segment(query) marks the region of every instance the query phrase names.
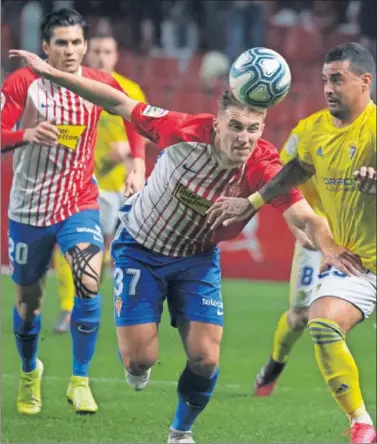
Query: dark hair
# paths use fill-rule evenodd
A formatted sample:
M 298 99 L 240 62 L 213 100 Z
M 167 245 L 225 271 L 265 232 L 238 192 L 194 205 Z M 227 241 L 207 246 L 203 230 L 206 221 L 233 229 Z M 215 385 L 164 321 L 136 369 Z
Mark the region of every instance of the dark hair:
M 262 113 L 260 114 L 267 112 L 264 110 L 259 110 L 245 105 L 239 101 L 238 100 L 229 89 L 225 89 L 221 94 L 218 100 L 218 110 L 220 111 L 224 111 L 228 109 L 230 107 L 235 107 L 239 109 L 243 109 L 247 108 L 254 112 L 258 113 Z
M 66 27 L 78 25 L 82 27 L 85 39 L 86 39 L 87 29 L 87 24 L 83 18 L 80 13 L 73 9 L 63 8 L 58 10 L 54 11 L 47 15 L 44 21 L 41 26 L 42 39 L 49 43 L 54 31 L 55 27 Z
M 331 49 L 327 54 L 325 58 L 325 63 L 329 63 L 337 61 L 350 61 L 350 70 L 355 74 L 360 76 L 363 74 L 370 73 L 374 78 L 376 71 L 375 62 L 373 56 L 370 51 L 365 48 L 361 45 L 357 43 L 353 42 L 349 42 L 337 46 Z

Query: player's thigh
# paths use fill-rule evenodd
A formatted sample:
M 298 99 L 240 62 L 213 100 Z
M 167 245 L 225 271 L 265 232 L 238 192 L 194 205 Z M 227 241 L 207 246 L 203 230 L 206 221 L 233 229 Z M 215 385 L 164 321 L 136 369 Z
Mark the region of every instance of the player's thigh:
M 318 289 L 313 296 L 309 314 L 309 319 L 322 318 L 326 318 L 337 322 L 345 331 L 349 331 L 355 324 L 370 316 L 375 309 L 376 303 L 376 288 L 375 275 L 370 272 L 362 273 L 361 276 L 348 276 L 336 269 L 333 268 L 319 275 Z
M 193 368 L 197 367 L 197 371 L 206 377 L 211 376 L 219 364 L 220 354 L 220 347 L 223 331 L 223 327 L 219 325 L 193 321 L 181 321 L 177 321 L 179 330 L 188 360 Z
M 121 205 L 120 194 L 119 192 L 111 192 L 100 190 L 99 195 L 98 201 L 100 208 L 100 222 L 103 232 L 104 236 L 113 236 L 117 225 L 118 217 L 118 213 Z
M 123 246 L 121 254 L 117 249 L 114 255 L 114 318 L 117 332 L 118 344 L 124 364 L 128 367 L 135 365 L 151 366 L 157 358 L 158 346 L 157 332 L 163 310 L 163 303 L 166 296 L 167 287 L 165 282 L 147 263 L 147 258 L 143 261 L 143 254 L 148 256 L 148 252 L 142 252 L 129 246 Z
M 99 219 L 99 211 L 95 210 L 85 210 L 70 217 L 63 222 L 57 236 L 57 241 L 71 268 L 76 288 L 76 292 L 79 297 L 90 297 L 98 293 L 99 282 L 103 259 L 104 241 Z
M 294 254 L 291 271 L 290 282 L 290 306 L 294 309 L 307 309 L 310 305 L 310 301 L 318 283 L 318 275 L 322 256 L 320 252 L 316 251 L 312 251 L 305 248 L 297 241 L 296 242 Z
M 8 253 L 12 274 L 12 278 L 19 287 L 29 287 L 39 282 L 45 275 L 51 263 L 55 240 L 55 227 L 37 227 L 20 223 L 11 220 L 9 221 L 8 242 Z
M 205 377 L 210 376 L 218 365 L 223 326 L 224 309 L 221 292 L 221 275 L 218 249 L 212 251 L 186 258 L 182 262 L 179 270 L 169 282 L 168 289 L 168 304 L 173 326 L 178 325 L 188 359 L 192 368 Z

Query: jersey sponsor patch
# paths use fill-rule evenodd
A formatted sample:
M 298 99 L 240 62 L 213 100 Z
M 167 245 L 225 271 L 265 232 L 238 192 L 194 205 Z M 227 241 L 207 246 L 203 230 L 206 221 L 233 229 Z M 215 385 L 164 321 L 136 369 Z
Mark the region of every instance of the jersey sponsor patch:
M 5 96 L 3 92 L 1 92 L 1 111 L 2 111 L 5 104 L 6 100 Z
M 144 109 L 144 110 L 142 114 L 145 116 L 154 117 L 158 118 L 168 114 L 169 111 L 167 110 L 156 107 L 149 105 Z
M 79 140 L 86 128 L 86 125 L 55 125 L 59 131 L 58 143 L 66 147 L 71 150 L 75 150 L 77 146 Z
M 196 193 L 190 190 L 180 183 L 179 183 L 175 189 L 174 194 L 181 203 L 190 208 L 197 213 L 205 217 L 206 212 L 213 204 L 212 202 L 200 196 Z
M 298 144 L 299 140 L 297 135 L 292 135 L 288 140 L 285 147 L 286 152 L 291 156 L 296 155 L 298 147 Z

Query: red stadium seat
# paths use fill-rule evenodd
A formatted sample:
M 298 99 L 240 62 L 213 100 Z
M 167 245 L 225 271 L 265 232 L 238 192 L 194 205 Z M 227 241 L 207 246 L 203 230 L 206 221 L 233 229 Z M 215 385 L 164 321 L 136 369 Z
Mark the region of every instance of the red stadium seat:
M 282 55 L 284 55 L 285 45 L 285 38 L 287 34 L 287 27 L 280 26 L 278 25 L 270 24 L 267 28 L 266 43 L 266 47 L 272 49 L 276 51 Z
M 314 92 L 312 93 L 301 97 L 297 103 L 295 108 L 293 111 L 297 121 L 310 115 L 311 114 L 323 109 L 326 105 L 323 93 L 319 94 Z
M 289 61 L 298 60 L 302 63 L 315 60 L 322 56 L 322 36 L 316 29 L 308 29 L 301 27 L 293 27 L 288 30 L 284 45 L 284 53 Z
M 212 107 L 210 103 L 211 98 L 212 97 L 202 92 L 194 92 L 188 91 L 176 90 L 173 94 L 171 104 L 171 109 L 177 111 L 194 114 L 197 113 L 210 113 Z
M 166 90 L 167 89 L 150 87 L 151 88 L 146 88 L 144 89 L 147 99 L 148 103 L 152 104 L 151 105 L 165 109 L 170 109 L 171 107 L 171 92 Z
M 167 86 L 168 87 L 173 88 L 180 78 L 180 74 L 177 60 L 172 58 L 152 57 L 147 57 L 142 60 L 139 80 L 141 84 L 163 87 Z

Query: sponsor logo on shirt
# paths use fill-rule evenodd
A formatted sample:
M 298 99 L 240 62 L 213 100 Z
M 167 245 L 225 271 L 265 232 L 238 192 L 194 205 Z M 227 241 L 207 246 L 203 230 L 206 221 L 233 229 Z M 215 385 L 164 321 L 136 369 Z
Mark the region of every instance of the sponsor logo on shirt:
M 332 178 L 322 177 L 327 189 L 330 191 L 352 191 L 356 189 L 357 188 L 356 183 L 356 179 L 354 178 Z
M 211 201 L 204 198 L 200 196 L 196 193 L 190 190 L 180 183 L 179 183 L 176 188 L 174 192 L 174 196 L 182 203 L 186 206 L 190 208 L 200 215 L 205 216 L 206 212 L 213 204 Z
M 58 143 L 62 145 L 71 150 L 76 150 L 78 142 L 86 127 L 85 125 L 56 125 L 59 131 Z
M 154 117 L 158 118 L 168 114 L 169 111 L 156 107 L 149 105 L 144 109 L 144 110 L 142 114 L 145 116 Z

